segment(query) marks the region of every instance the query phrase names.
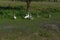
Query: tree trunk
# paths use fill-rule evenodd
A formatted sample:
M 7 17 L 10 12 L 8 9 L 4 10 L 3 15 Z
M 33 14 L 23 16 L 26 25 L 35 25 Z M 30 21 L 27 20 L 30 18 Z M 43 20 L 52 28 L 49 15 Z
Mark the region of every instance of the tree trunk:
M 27 5 L 27 11 L 31 10 L 30 9 L 30 0 L 28 0 L 26 1 Z
M 29 20 L 30 18 L 30 4 L 31 0 L 26 0 L 27 6 L 27 12 L 29 15 Z

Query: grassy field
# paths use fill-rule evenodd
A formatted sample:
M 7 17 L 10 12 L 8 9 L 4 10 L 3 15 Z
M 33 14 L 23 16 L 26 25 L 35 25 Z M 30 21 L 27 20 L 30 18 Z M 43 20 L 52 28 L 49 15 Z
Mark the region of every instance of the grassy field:
M 0 2 L 0 6 L 7 7 L 5 6 L 9 6 L 13 8 L 12 9 L 8 8 L 9 9 L 1 8 L 0 9 L 0 40 L 60 40 L 60 3 L 58 2 L 31 2 L 30 9 L 31 7 L 30 11 L 31 9 L 31 13 L 34 18 L 33 20 L 29 20 L 21 18 L 27 13 L 26 10 L 26 3 L 24 2 L 13 2 L 3 1 L 5 2 Z M 18 19 L 14 20 L 12 19 L 13 17 L 14 12 L 16 14 L 17 18 Z M 52 16 L 50 19 L 48 16 L 50 13 Z M 14 9 L 15 7 L 18 8 L 20 9 Z M 38 15 L 41 17 L 37 17 L 37 13 Z

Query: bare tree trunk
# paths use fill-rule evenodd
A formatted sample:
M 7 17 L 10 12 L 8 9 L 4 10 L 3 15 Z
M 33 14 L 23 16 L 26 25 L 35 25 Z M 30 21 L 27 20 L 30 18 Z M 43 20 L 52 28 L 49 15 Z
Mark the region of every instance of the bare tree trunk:
M 26 0 L 27 6 L 27 12 L 29 15 L 29 20 L 30 18 L 30 4 L 31 0 Z
M 27 11 L 29 11 L 30 7 L 30 2 L 31 1 L 27 0 Z

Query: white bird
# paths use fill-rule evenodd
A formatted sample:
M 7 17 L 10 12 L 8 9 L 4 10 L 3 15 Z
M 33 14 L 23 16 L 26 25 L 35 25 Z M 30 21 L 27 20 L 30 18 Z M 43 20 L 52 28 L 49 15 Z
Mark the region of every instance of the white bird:
M 29 18 L 33 18 L 32 17 L 31 15 L 28 14 L 30 13 L 26 14 L 25 18 L 24 16 L 25 19 Z
M 16 19 L 17 18 L 14 14 L 14 19 Z

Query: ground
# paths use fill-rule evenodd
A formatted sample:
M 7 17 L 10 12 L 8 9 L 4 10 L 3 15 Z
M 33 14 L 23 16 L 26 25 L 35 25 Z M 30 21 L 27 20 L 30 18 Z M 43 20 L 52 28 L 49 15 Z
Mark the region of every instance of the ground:
M 12 12 L 13 10 L 9 9 L 7 10 L 7 9 L 2 9 L 0 10 L 1 13 L 4 13 L 0 15 L 1 17 L 0 17 L 0 40 L 60 40 L 60 9 L 59 9 L 60 7 L 59 7 L 60 3 L 58 2 L 58 3 L 54 3 L 52 2 L 52 3 L 49 3 L 47 4 L 46 2 L 43 2 L 40 4 L 40 2 L 37 3 L 35 6 L 35 2 L 32 2 L 32 4 L 31 4 L 31 8 L 33 8 L 33 9 L 31 9 L 32 11 L 31 12 L 32 15 L 33 15 L 34 18 L 34 20 L 24 19 L 24 18 L 21 18 L 21 15 L 18 15 L 18 16 L 16 15 L 17 16 L 17 19 L 16 20 L 14 20 L 11 18 L 10 17 L 13 17 L 13 12 Z M 19 13 L 23 13 L 22 15 L 25 16 L 23 15 L 24 13 L 27 13 L 25 11 L 24 12 L 20 10 L 15 10 L 16 14 L 18 13 L 19 14 Z M 51 14 L 51 18 L 48 17 L 48 14 Z M 38 13 L 40 17 L 37 17 L 36 13 Z M 39 4 L 38 6 L 37 4 Z M 8 13 L 10 14 L 8 15 Z M 6 16 L 7 14 L 8 16 Z M 55 5 L 55 4 L 57 4 Z M 37 8 L 35 9 L 35 8 Z M 36 9 L 38 9 L 36 10 Z M 37 5 L 37 6 L 36 5 Z M 41 6 L 40 5 L 41 5 Z M 57 6 L 56 6 L 57 5 Z M 39 7 L 40 6 L 40 7 Z M 37 12 L 36 11 L 37 11 Z M 2 15 L 2 16 L 1 15 Z

